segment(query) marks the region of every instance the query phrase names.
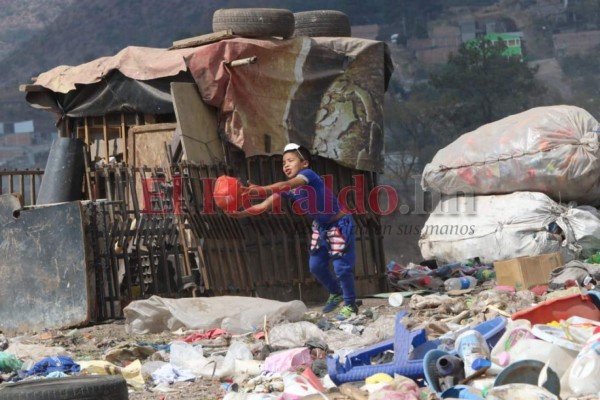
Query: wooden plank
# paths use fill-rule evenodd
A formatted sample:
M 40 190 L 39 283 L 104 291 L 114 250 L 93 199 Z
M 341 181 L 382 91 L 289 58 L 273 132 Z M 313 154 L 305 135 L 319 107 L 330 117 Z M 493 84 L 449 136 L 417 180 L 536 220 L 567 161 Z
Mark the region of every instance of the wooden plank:
M 104 161 L 109 164 L 110 160 L 109 146 L 108 139 L 108 127 L 106 117 L 104 114 L 102 118 L 103 122 L 103 130 L 104 150 Z
M 211 43 L 230 38 L 236 37 L 233 33 L 231 29 L 226 30 L 202 35 L 190 38 L 174 41 L 172 46 L 168 49 L 171 50 L 180 49 L 184 48 L 195 47 Z
M 205 104 L 202 99 L 196 85 L 192 83 L 183 83 L 175 82 L 171 84 L 171 92 L 176 115 L 181 134 L 182 147 L 186 160 L 196 163 L 214 164 L 225 161 L 225 157 L 221 140 L 218 135 L 217 113 L 216 109 Z
M 127 158 L 127 143 L 126 132 L 125 115 L 122 111 L 121 114 L 121 132 L 120 132 L 123 145 L 123 161 L 126 162 Z

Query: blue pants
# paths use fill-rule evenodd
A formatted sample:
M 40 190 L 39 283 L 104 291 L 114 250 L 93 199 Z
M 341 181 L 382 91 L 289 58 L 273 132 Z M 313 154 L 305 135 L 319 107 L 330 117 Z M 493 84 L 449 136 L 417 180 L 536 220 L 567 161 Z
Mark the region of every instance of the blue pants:
M 310 249 L 309 268 L 314 277 L 332 294 L 342 293 L 346 305 L 355 304 L 356 294 L 354 278 L 355 250 L 355 236 L 353 219 L 351 215 L 346 215 L 334 223 L 321 225 L 314 221 Z M 335 273 L 335 278 L 328 267 L 331 259 Z

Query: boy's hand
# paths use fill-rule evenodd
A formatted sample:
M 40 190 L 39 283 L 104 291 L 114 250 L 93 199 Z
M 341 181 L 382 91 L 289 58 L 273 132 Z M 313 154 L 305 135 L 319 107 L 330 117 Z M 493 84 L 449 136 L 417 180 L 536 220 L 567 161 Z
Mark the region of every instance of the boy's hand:
M 262 186 L 258 185 L 250 184 L 248 181 L 249 185 L 250 186 L 243 186 L 241 187 L 242 191 L 246 193 L 254 198 L 262 197 L 266 197 L 267 195 L 266 191 Z
M 234 211 L 230 212 L 227 212 L 226 214 L 227 216 L 235 219 L 239 219 L 244 218 L 248 216 L 246 212 L 244 211 Z

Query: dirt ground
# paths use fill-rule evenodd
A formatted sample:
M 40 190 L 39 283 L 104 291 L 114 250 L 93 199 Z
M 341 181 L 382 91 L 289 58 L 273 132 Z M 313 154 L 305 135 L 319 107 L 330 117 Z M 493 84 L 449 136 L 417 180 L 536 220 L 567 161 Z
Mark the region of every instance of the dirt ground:
M 408 329 L 416 329 L 418 325 L 427 329 L 428 339 L 433 339 L 447 331 L 451 324 L 463 324 L 467 322 L 471 325 L 490 320 L 499 314 L 509 315 L 544 299 L 529 291 L 513 293 L 490 290 L 495 282 L 491 279 L 473 289 L 448 293 L 449 297 L 436 295 L 428 296 L 413 294 L 411 299 L 406 298 L 400 307 L 390 306 L 386 298 L 362 298 L 360 321 L 366 327 L 377 324 L 380 318 L 385 317 L 381 321 L 390 321 L 393 316 L 403 309 L 410 311 L 408 319 L 403 321 Z M 117 320 L 101 324 L 66 330 L 46 331 L 17 338 L 8 338 L 12 341 L 18 340 L 24 343 L 40 345 L 45 347 L 60 346 L 66 349 L 77 363 L 86 360 L 101 360 L 116 349 L 128 345 L 162 346 L 195 332 L 164 332 L 159 334 L 131 335 L 127 333 L 125 321 Z M 145 380 L 146 384 L 144 389 L 135 391 L 130 389 L 129 400 L 211 400 L 222 399 L 226 393 L 225 387 L 231 382 L 215 379 L 199 378 L 192 382 L 177 383 L 168 387 L 166 391 L 156 390 L 150 379 Z M 308 305 L 308 312 L 304 317 L 312 322 L 321 316 L 320 311 L 322 304 Z M 158 352 L 142 361 L 142 365 L 154 361 L 169 361 L 160 357 Z M 381 325 L 377 328 L 381 332 L 387 332 L 389 325 Z M 586 396 L 577 398 L 581 400 L 599 399 L 595 396 Z M 225 342 L 220 345 L 226 351 L 229 343 Z
M 76 362 L 82 360 L 102 360 L 106 352 L 117 347 L 129 344 L 144 343 L 158 345 L 167 344 L 174 340 L 181 338 L 183 336 L 169 332 L 164 332 L 160 334 L 131 335 L 126 332 L 126 325 L 124 320 L 115 320 L 104 323 L 70 330 L 45 331 L 34 335 L 27 335 L 23 341 L 30 344 L 39 344 L 47 347 L 54 346 L 60 346 L 65 348 Z M 195 382 L 185 382 L 177 383 L 169 387 L 170 392 L 152 391 L 152 384 L 147 384 L 146 389 L 137 391 L 130 390 L 129 399 L 134 400 L 176 400 L 221 399 L 225 394 L 224 384 L 218 379 L 197 378 Z M 398 313 L 398 308 L 390 307 L 386 299 L 370 298 L 365 298 L 360 310 L 375 309 L 381 315 Z M 309 312 L 318 312 L 322 305 L 309 306 Z M 143 364 L 150 360 L 143 360 Z M 152 357 L 151 358 L 160 360 L 160 358 Z

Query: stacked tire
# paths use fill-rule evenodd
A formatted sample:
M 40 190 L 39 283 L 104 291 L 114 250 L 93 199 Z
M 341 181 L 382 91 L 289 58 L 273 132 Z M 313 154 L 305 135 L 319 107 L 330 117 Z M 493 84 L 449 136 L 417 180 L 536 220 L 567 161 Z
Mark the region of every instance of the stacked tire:
M 294 13 L 295 28 L 294 32 L 294 36 L 325 37 L 351 37 L 351 26 L 348 16 L 342 12 L 334 10 L 316 10 L 314 11 L 309 11 Z
M 63 378 L 52 378 L 22 381 L 14 383 L 3 384 L 0 388 L 0 400 L 128 400 L 128 389 L 125 379 L 121 376 L 89 376 L 81 375 Z
M 235 8 L 229 9 L 220 9 L 214 12 L 213 17 L 213 31 L 217 32 L 230 29 L 235 35 L 252 38 L 269 37 L 275 37 L 288 38 L 292 36 L 294 32 L 294 16 L 292 12 L 284 9 L 262 8 L 249 8 L 245 9 Z
M 216 10 L 213 15 L 213 32 L 231 30 L 235 35 L 252 38 L 271 37 L 280 37 L 285 39 L 294 36 L 325 37 L 351 37 L 351 26 L 348 16 L 340 11 L 332 10 L 317 10 L 294 13 L 285 9 L 263 8 L 232 8 Z

